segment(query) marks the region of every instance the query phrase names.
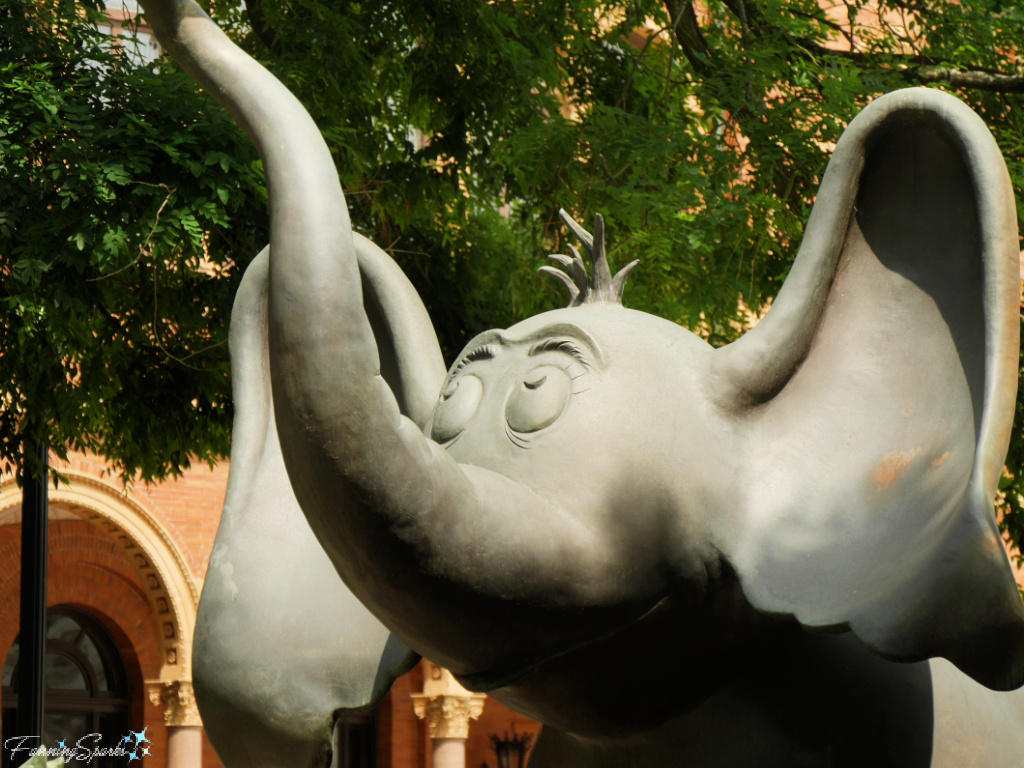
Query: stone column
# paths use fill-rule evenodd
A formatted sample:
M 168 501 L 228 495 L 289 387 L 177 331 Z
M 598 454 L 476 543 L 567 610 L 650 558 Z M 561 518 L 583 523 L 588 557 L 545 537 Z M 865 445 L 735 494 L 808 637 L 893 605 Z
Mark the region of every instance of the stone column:
M 426 721 L 433 748 L 433 768 L 465 768 L 465 744 L 469 731 L 469 720 L 478 718 L 482 713 L 486 695 L 469 692 L 459 684 L 448 670 L 424 660 L 425 674 L 423 693 L 412 694 L 415 714 Z
M 195 700 L 191 682 L 182 680 L 168 682 L 158 681 L 146 683 L 151 703 L 164 708 L 164 718 L 168 729 L 167 768 L 200 768 L 202 764 L 202 724 Z

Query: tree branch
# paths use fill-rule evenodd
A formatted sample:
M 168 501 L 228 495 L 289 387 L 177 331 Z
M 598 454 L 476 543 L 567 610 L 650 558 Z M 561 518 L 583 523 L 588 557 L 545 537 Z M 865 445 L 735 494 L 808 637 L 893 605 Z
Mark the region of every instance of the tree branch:
M 948 82 L 954 88 L 970 88 L 985 91 L 1016 94 L 1024 93 L 1024 76 L 969 70 L 960 70 L 955 68 L 939 66 L 919 66 L 904 71 L 907 79 L 925 83 Z
M 903 0 L 890 0 L 891 3 L 903 10 L 912 12 L 919 15 L 928 15 L 932 10 L 922 5 L 906 2 Z
M 272 30 L 268 28 L 263 11 L 262 0 L 244 0 L 245 9 L 252 28 L 255 33 L 268 50 L 273 51 L 276 49 L 276 36 Z
M 665 0 L 665 4 L 670 16 L 673 32 L 684 54 L 696 73 L 702 77 L 711 73 L 711 52 L 703 35 L 692 3 L 685 0 Z
M 981 70 L 966 70 L 938 65 L 931 57 L 914 54 L 903 57 L 894 57 L 894 61 L 909 66 L 903 72 L 904 78 L 910 82 L 925 83 L 947 82 L 953 87 L 1014 94 L 1024 93 L 1024 76 Z M 873 63 L 874 55 L 853 50 L 836 50 L 809 39 L 796 37 L 787 33 L 782 35 L 789 40 L 796 55 L 806 57 L 840 58 L 865 64 Z M 764 15 L 751 0 L 724 0 L 725 7 L 739 19 L 745 34 L 748 29 L 756 33 L 765 31 Z M 666 2 L 671 14 L 671 2 Z M 705 61 L 711 56 L 710 52 L 705 55 Z M 910 4 L 897 4 L 909 8 Z
M 724 0 L 725 6 L 740 20 L 744 35 L 745 37 L 751 30 L 757 32 L 762 27 L 763 17 L 762 11 L 754 4 L 745 0 Z

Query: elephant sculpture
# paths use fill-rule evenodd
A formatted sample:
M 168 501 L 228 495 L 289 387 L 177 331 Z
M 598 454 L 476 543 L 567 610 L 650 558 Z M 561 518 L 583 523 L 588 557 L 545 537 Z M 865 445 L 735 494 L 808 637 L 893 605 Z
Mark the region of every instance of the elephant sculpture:
M 1024 651 L 1024 611 L 991 507 L 1014 411 L 1018 358 L 1018 245 L 1013 194 L 1003 161 L 983 122 L 953 96 L 917 88 L 879 98 L 854 119 L 835 149 L 791 273 L 765 318 L 739 341 L 716 350 L 676 324 L 620 305 L 626 270 L 611 276 L 599 217 L 592 233 L 565 217 L 594 264 L 589 276 L 581 257 L 559 257 L 572 305 L 475 338 L 446 373 L 428 316 L 410 284 L 383 251 L 353 232 L 331 157 L 312 120 L 285 87 L 234 46 L 191 0 L 142 0 L 149 21 L 167 51 L 232 113 L 262 153 L 270 192 L 271 245 L 248 269 L 234 308 L 231 339 L 237 414 L 228 494 L 200 606 L 194 653 L 195 687 L 208 735 L 227 766 L 327 766 L 333 720 L 342 712 L 371 708 L 421 654 L 545 726 L 531 759 L 534 768 L 713 766 L 1013 766 L 1024 759 Z

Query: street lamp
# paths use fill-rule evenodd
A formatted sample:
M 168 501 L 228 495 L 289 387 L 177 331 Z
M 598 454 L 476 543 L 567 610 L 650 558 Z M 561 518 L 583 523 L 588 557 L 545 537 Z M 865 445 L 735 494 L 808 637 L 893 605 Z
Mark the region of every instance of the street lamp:
M 524 768 L 526 763 L 526 757 L 532 738 L 531 734 L 516 734 L 514 727 L 511 738 L 506 730 L 504 739 L 499 738 L 495 733 L 490 735 L 493 750 L 496 756 L 497 768 Z

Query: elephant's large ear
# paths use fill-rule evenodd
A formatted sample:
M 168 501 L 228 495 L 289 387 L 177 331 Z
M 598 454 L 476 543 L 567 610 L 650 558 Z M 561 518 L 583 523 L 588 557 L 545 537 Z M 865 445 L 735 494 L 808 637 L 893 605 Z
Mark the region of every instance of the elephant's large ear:
M 199 608 L 194 649 L 194 684 L 206 732 L 226 767 L 264 768 L 328 765 L 333 723 L 338 712 L 369 709 L 382 699 L 395 679 L 418 661 L 346 588 L 309 527 L 295 499 L 281 455 L 272 407 L 267 338 L 267 284 L 269 251 L 265 250 L 249 267 L 239 290 L 232 315 L 231 340 L 233 387 L 236 412 L 227 495 Z M 407 416 L 423 426 L 446 373 L 430 321 L 412 286 L 388 257 L 365 239 L 355 236 L 366 305 L 379 344 L 382 371 Z
M 741 340 L 714 353 L 712 383 L 720 404 L 751 429 L 749 475 L 743 479 L 745 507 L 717 521 L 719 536 L 752 604 L 763 611 L 794 616 L 806 627 L 852 630 L 865 645 L 883 657 L 906 661 L 942 656 L 988 687 L 1007 690 L 1024 684 L 1024 609 L 994 520 L 993 501 L 1013 418 L 1018 365 L 1019 263 L 1014 197 L 1002 157 L 982 120 L 958 100 L 935 90 L 910 89 L 879 98 L 851 123 L 834 151 L 791 274 L 765 319 Z

